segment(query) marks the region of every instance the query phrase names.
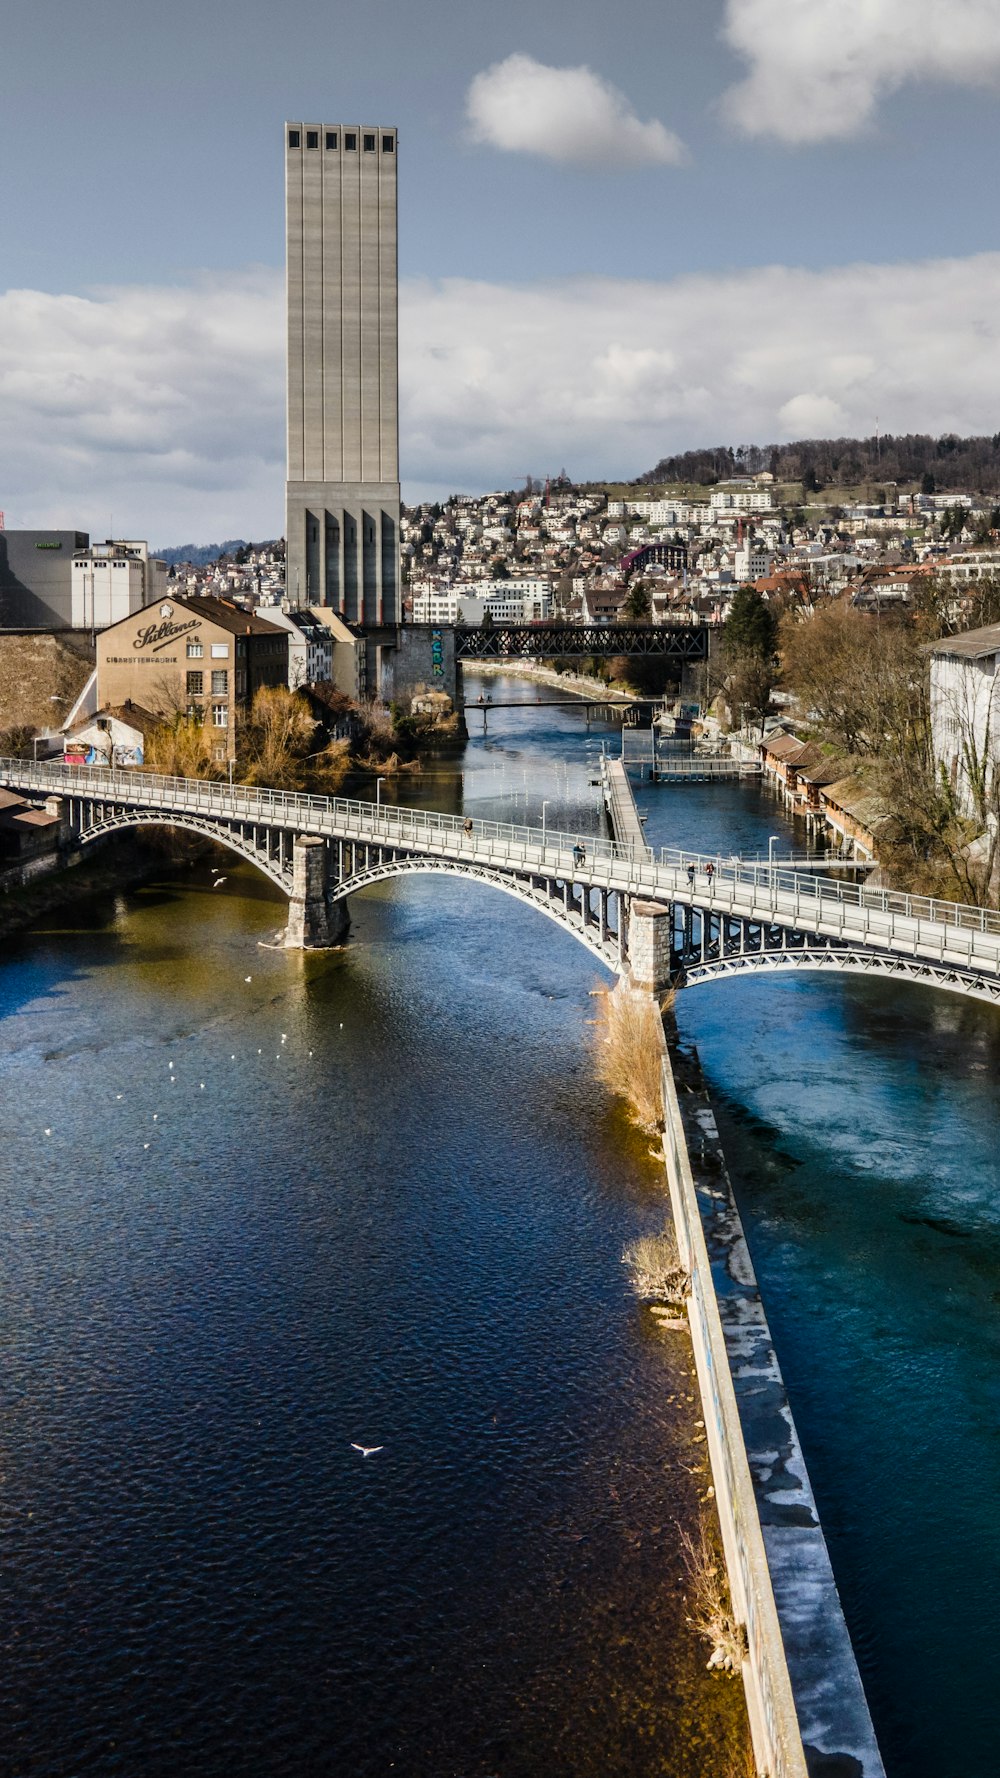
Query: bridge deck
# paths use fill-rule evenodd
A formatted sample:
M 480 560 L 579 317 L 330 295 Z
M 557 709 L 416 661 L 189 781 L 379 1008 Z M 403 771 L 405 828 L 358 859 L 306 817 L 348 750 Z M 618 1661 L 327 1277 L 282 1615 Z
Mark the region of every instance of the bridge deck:
M 513 824 L 473 821 L 469 831 L 461 817 L 367 803 L 134 772 L 38 763 L 0 759 L 0 783 L 16 790 L 63 797 L 120 812 L 119 826 L 128 826 L 130 815 L 217 831 L 220 840 L 243 825 L 391 848 L 437 866 L 475 867 L 484 877 L 546 877 L 750 922 L 764 929 L 779 927 L 876 953 L 923 961 L 936 970 L 963 970 L 1000 984 L 1000 913 L 988 910 L 732 859 L 712 858 L 713 876 L 703 874 L 708 857 L 666 847 L 654 858 L 645 844 L 587 837 L 584 863 L 573 857 L 579 836 Z M 697 867 L 692 883 L 686 876 L 690 862 Z
M 605 802 L 615 842 L 626 849 L 636 858 L 648 858 L 652 856 L 646 842 L 644 830 L 639 817 L 631 785 L 622 761 L 605 759 L 602 763 L 602 780 Z

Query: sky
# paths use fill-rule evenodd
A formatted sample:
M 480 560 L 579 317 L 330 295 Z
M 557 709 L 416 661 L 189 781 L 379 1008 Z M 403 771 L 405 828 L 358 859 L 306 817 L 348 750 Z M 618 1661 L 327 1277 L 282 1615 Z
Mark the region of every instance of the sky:
M 708 0 L 534 1 L 410 0 L 406 6 L 324 0 L 91 1 L 33 0 L 5 20 L 0 118 L 0 506 L 9 527 L 58 524 L 165 545 L 281 534 L 284 472 L 283 120 L 393 125 L 399 129 L 401 474 L 407 499 L 520 485 L 528 473 L 628 479 L 682 448 L 882 431 L 1000 431 L 1000 256 L 991 186 L 1000 138 L 1000 0 Z

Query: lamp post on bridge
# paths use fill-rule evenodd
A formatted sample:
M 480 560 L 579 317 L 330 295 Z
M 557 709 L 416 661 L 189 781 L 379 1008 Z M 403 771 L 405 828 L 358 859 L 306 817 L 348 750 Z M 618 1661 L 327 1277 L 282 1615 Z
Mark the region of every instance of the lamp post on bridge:
M 774 848 L 781 836 L 771 835 L 768 841 L 768 864 L 769 870 L 773 869 L 774 863 Z
M 546 843 L 546 813 L 548 805 L 550 799 L 544 799 L 542 803 L 541 813 L 542 841 L 543 849 Z

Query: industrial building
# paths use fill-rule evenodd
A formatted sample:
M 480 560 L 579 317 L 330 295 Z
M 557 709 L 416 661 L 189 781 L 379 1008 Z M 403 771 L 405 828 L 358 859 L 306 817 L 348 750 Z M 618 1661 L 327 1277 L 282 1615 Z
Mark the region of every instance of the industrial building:
M 286 593 L 292 606 L 328 605 L 342 618 L 370 629 L 396 625 L 400 619 L 397 322 L 397 139 L 394 127 L 290 123 L 285 128 L 287 310 L 287 376 Z

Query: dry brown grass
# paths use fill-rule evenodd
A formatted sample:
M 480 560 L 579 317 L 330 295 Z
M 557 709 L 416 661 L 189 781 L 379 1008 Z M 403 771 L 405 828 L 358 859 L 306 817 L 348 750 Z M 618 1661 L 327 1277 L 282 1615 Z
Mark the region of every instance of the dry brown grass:
M 641 1236 L 628 1243 L 622 1252 L 622 1263 L 629 1268 L 633 1290 L 641 1300 L 682 1305 L 687 1296 L 690 1280 L 680 1260 L 675 1233 L 668 1224 L 660 1233 Z
M 599 997 L 596 1004 L 595 1035 L 596 1070 L 599 1078 L 612 1092 L 627 1102 L 634 1120 L 644 1130 L 654 1132 L 661 1128 L 663 1120 L 662 1059 L 660 1016 L 654 1001 L 648 995 L 637 993 L 621 984 Z
M 745 1627 L 735 1619 L 725 1565 L 710 1521 L 703 1515 L 699 1520 L 697 1534 L 693 1536 L 684 1526 L 678 1526 L 682 1557 L 688 1580 L 689 1622 L 699 1636 L 711 1644 L 712 1652 L 707 1665 L 710 1670 L 734 1676 L 740 1676 L 747 1648 Z

